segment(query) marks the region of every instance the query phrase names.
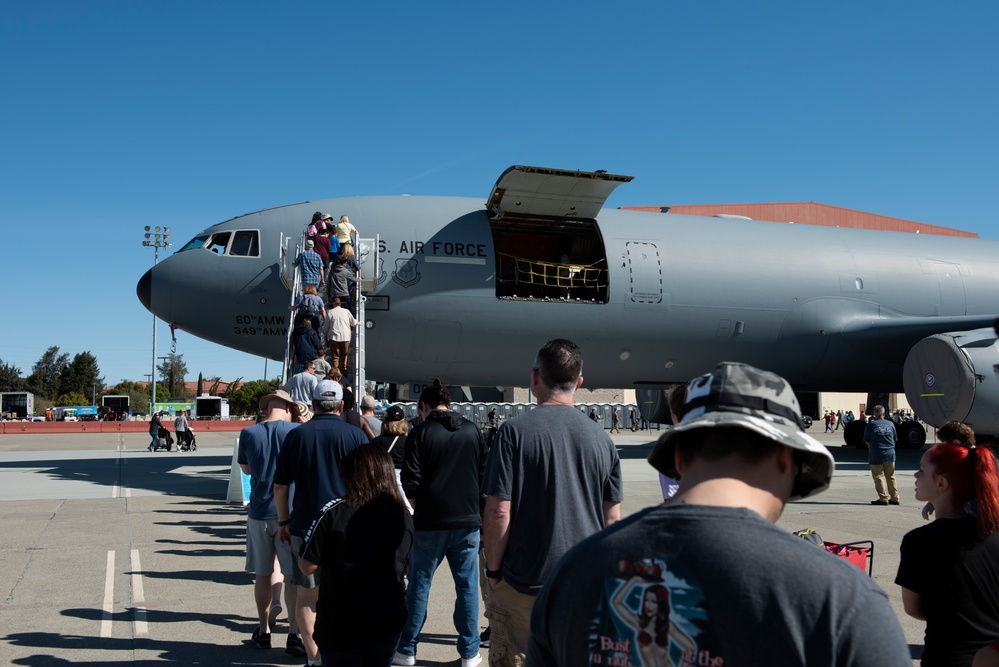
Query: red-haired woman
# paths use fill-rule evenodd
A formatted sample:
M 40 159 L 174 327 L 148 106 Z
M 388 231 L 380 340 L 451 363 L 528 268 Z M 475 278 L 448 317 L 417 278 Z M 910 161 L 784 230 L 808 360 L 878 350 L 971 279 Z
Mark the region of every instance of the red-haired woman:
M 915 498 L 932 504 L 936 520 L 910 532 L 902 540 L 900 563 L 895 583 L 901 586 L 904 609 L 909 616 L 926 621 L 924 651 L 921 664 L 926 667 L 971 665 L 976 652 L 994 640 L 999 623 L 999 475 L 995 456 L 989 448 L 947 443 L 935 445 L 923 454 L 915 480 Z

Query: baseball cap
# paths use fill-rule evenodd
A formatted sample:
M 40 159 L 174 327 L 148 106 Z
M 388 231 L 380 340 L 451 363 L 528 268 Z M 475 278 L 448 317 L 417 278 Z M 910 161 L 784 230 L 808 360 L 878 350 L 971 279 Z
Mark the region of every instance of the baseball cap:
M 343 388 L 338 382 L 327 379 L 319 381 L 314 389 L 313 394 L 313 399 L 317 401 L 339 401 L 343 399 Z
M 314 241 L 310 240 L 309 239 L 306 243 L 306 248 L 310 248 L 314 247 Z
M 828 488 L 834 468 L 834 459 L 825 446 L 804 432 L 799 404 L 788 382 L 777 374 L 737 362 L 721 362 L 713 372 L 696 378 L 689 384 L 687 398 L 682 408 L 680 423 L 661 437 L 648 459 L 652 466 L 667 476 L 676 477 L 674 453 L 676 434 L 700 428 L 727 427 L 745 428 L 780 444 L 802 452 L 799 468 L 793 484 L 790 500 L 797 500 L 820 492 Z
M 375 408 L 375 401 L 373 397 L 369 395 L 366 395 L 361 398 L 360 405 L 363 408 Z
M 272 399 L 279 399 L 290 405 L 294 403 L 294 399 L 284 390 L 279 389 L 274 392 L 261 397 L 258 403 L 258 407 L 260 411 L 264 411 L 267 409 L 268 405 Z
M 402 408 L 397 405 L 392 405 L 386 409 L 384 421 L 389 422 L 401 421 L 405 419 L 405 413 Z

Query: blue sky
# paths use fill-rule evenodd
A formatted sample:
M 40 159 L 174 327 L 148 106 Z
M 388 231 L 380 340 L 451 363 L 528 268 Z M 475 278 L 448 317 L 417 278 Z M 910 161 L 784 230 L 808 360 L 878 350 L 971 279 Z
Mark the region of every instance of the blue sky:
M 500 172 L 514 163 L 635 175 L 611 197 L 608 206 L 809 200 L 977 232 L 984 238 L 999 239 L 996 199 L 999 189 L 999 4 L 991 2 L 535 2 L 335 3 L 331 2 L 39 0 L 9 5 L 0 16 L 0 223 L 6 308 L 0 322 L 0 358 L 27 373 L 48 346 L 57 345 L 66 353 L 93 352 L 109 385 L 150 371 L 152 318 L 135 297 L 135 283 L 153 263 L 153 250 L 141 246 L 143 225 L 171 226 L 177 247 L 210 224 L 261 208 L 326 197 L 406 193 L 486 197 Z M 192 375 L 261 378 L 264 361 L 179 333 L 177 347 Z M 161 323 L 158 354 L 168 352 L 169 330 Z

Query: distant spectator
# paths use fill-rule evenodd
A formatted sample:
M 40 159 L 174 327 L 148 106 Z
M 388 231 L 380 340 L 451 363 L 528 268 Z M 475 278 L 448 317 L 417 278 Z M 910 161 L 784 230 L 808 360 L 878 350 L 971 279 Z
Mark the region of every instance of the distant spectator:
M 366 420 L 375 434 L 380 434 L 382 427 L 382 421 L 375 416 L 375 401 L 373 397 L 369 395 L 364 395 L 360 402 L 360 411 L 362 418 Z
M 151 443 L 148 447 L 148 451 L 153 451 L 158 443 L 159 430 L 161 425 L 159 416 L 154 412 L 149 423 L 149 433 L 152 439 Z

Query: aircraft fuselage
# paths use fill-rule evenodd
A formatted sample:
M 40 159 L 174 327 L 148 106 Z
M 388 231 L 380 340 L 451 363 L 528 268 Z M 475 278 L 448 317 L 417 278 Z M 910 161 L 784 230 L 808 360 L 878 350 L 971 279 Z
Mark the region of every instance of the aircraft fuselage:
M 527 385 L 536 350 L 549 338 L 569 337 L 583 348 L 585 387 L 625 387 L 686 381 L 723 360 L 743 361 L 781 374 L 800 390 L 901 391 L 901 367 L 910 346 L 929 333 L 986 326 L 999 310 L 999 241 L 602 209 L 593 224 L 511 225 L 491 218 L 480 199 L 440 197 L 358 197 L 307 202 L 244 215 L 206 229 L 198 238 L 238 229 L 259 232 L 259 255 L 233 256 L 204 247 L 182 250 L 163 260 L 139 284 L 140 297 L 157 316 L 196 336 L 270 359 L 282 359 L 289 316 L 290 293 L 281 281 L 278 250 L 281 234 L 300 236 L 315 210 L 349 216 L 363 238 L 379 237 L 377 287 L 366 295 L 366 373 L 372 380 L 400 382 L 440 377 L 452 385 Z

